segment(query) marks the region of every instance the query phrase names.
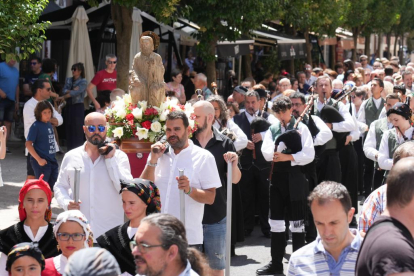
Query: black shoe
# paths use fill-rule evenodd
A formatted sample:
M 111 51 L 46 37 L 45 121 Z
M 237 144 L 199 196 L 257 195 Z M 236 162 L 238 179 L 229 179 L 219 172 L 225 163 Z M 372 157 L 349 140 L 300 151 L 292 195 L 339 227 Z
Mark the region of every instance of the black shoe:
M 256 274 L 259 275 L 268 275 L 283 274 L 283 270 L 277 269 L 277 267 L 272 264 L 272 261 L 265 265 L 265 266 L 260 268 L 256 270 Z
M 254 231 L 252 230 L 245 230 L 245 232 L 244 236 L 247 237 L 251 236 L 252 232 Z
M 231 257 L 233 257 L 237 256 L 235 252 L 235 245 L 231 245 Z

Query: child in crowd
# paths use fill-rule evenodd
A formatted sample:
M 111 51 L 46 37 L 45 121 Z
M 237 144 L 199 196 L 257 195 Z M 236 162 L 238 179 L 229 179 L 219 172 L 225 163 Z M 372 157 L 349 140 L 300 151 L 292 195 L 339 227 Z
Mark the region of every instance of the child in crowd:
M 36 120 L 30 128 L 26 143 L 26 147 L 31 155 L 30 160 L 32 166 L 35 173 L 35 177 L 39 178 L 41 174 L 45 175 L 43 179 L 50 185 L 50 188 L 53 192 L 53 188 L 58 176 L 58 164 L 56 158 L 56 148 L 54 136 L 53 127 L 50 122 L 53 112 L 51 104 L 46 101 L 41 101 L 36 105 L 35 112 L 35 116 Z

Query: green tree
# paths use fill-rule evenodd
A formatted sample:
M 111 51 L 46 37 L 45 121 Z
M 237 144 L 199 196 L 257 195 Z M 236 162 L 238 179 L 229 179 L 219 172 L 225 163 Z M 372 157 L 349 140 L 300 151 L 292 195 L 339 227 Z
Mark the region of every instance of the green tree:
M 2 0 L 0 3 L 0 53 L 2 58 L 8 60 L 13 59 L 19 61 L 28 57 L 32 54 L 41 49 L 43 43 L 46 38 L 44 34 L 46 29 L 50 22 L 46 22 L 36 23 L 45 7 L 48 5 L 49 0 Z M 16 49 L 17 47 L 21 49 L 20 54 Z
M 200 29 L 196 35 L 199 42 L 198 47 L 199 52 L 206 61 L 207 64 L 206 73 L 209 83 L 216 81 L 215 56 L 216 42 L 225 40 L 234 41 L 239 38 L 242 34 L 246 34 L 252 29 L 260 27 L 263 22 L 274 17 L 275 13 L 278 9 L 277 2 L 273 0 L 263 0 L 259 1 L 255 0 L 225 0 L 190 0 L 182 2 L 192 10 L 187 14 L 187 18 L 200 26 Z

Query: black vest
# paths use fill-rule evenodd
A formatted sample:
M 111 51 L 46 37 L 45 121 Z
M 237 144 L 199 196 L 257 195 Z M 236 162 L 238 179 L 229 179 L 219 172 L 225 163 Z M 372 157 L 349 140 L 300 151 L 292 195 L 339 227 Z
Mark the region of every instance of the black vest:
M 242 154 L 240 158 L 240 163 L 242 166 L 246 166 L 254 164 L 259 165 L 268 165 L 271 163 L 264 159 L 261 149 L 263 141 L 261 141 L 255 144 L 256 160 L 253 159 L 253 151 L 246 148 L 242 150 Z M 234 122 L 240 127 L 250 141 L 252 140 L 251 129 L 250 124 L 246 115 L 246 111 L 242 113 L 237 115 L 233 117 Z M 263 118 L 267 120 L 270 115 L 266 112 L 263 113 Z M 260 110 L 259 115 L 260 117 L 261 112 Z

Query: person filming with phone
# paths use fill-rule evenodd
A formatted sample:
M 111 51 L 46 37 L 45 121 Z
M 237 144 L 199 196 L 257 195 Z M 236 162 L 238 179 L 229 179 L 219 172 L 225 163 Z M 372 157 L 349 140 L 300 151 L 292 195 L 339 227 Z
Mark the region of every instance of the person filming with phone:
M 55 196 L 60 207 L 66 210 L 78 209 L 87 217 L 94 232 L 94 237 L 98 237 L 107 231 L 123 223 L 124 216 L 123 209 L 121 204 L 113 204 L 122 200 L 121 196 L 118 192 L 121 188 L 121 180 L 128 180 L 132 179 L 128 157 L 124 152 L 115 148 L 115 145 L 105 142 L 107 131 L 105 115 L 95 112 L 86 115 L 83 127 L 86 139 L 86 142 L 81 146 L 66 153 L 61 164 L 61 169 L 56 183 L 54 188 Z M 75 168 L 80 168 L 79 202 L 74 202 L 74 173 Z

